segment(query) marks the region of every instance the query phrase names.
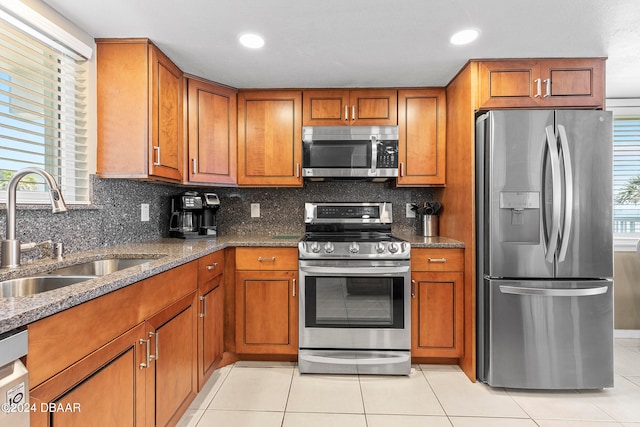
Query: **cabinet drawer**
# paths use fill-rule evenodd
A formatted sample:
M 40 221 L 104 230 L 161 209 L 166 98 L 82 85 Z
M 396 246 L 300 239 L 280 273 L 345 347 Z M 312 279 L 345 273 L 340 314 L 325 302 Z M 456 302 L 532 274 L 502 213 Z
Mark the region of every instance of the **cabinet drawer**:
M 202 285 L 217 276 L 222 274 L 224 270 L 224 251 L 221 250 L 203 257 L 198 260 L 198 285 Z
M 236 270 L 298 270 L 298 255 L 297 248 L 282 248 L 261 247 L 257 248 L 236 248 Z
M 411 259 L 411 271 L 464 271 L 464 249 L 446 249 L 438 248 L 436 249 L 416 249 L 412 250 Z

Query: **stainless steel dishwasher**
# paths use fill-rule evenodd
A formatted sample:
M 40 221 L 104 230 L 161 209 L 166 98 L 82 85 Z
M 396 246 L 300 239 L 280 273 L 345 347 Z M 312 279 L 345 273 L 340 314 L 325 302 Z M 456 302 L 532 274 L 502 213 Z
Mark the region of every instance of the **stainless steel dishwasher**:
M 30 417 L 28 371 L 19 358 L 26 355 L 28 350 L 28 330 L 6 332 L 0 335 L 0 402 L 1 406 L 0 415 L 0 426 L 25 427 L 30 426 Z

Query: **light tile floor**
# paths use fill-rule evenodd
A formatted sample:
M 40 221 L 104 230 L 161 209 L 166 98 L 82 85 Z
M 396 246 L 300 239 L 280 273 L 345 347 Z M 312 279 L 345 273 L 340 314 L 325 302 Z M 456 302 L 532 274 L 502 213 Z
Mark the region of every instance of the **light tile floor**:
M 395 377 L 381 376 L 355 376 L 301 375 L 294 363 L 240 362 L 220 369 L 213 375 L 179 423 L 180 427 L 327 427 L 412 427 L 416 426 L 451 427 L 587 427 L 640 426 L 640 339 L 615 339 L 615 388 L 592 391 L 531 391 L 497 388 L 492 388 L 480 383 L 471 383 L 457 366 L 429 365 L 415 365 L 410 376 Z

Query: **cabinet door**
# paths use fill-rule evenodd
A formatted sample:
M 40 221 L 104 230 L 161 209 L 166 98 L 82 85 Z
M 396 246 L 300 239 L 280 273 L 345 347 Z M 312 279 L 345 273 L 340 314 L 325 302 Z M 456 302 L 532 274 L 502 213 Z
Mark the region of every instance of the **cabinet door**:
M 238 184 L 242 186 L 279 186 L 302 187 L 301 164 L 302 134 L 301 105 L 302 97 L 300 91 L 261 91 L 259 92 L 239 92 L 238 100 Z
M 196 292 L 194 292 L 160 312 L 147 321 L 147 336 L 151 362 L 146 380 L 147 419 L 155 419 L 153 425 L 160 426 L 175 424 L 186 409 L 197 393 L 197 355 L 196 351 L 197 341 L 197 303 Z
M 542 90 L 541 105 L 553 107 L 602 107 L 604 103 L 604 60 L 599 58 L 592 59 L 564 59 L 540 61 L 540 73 L 542 81 Z
M 349 116 L 351 125 L 372 125 L 381 126 L 398 124 L 397 95 L 397 91 L 390 89 L 371 89 L 367 90 L 354 90 L 350 91 L 350 106 Z
M 303 126 L 345 126 L 350 124 L 349 120 L 351 113 L 349 99 L 349 90 L 307 90 L 303 92 Z
M 145 426 L 145 376 L 148 370 L 139 368 L 145 360 L 144 346 L 140 344 L 140 339 L 144 337 L 144 324 L 140 324 L 75 364 L 31 390 L 30 400 L 37 410 L 31 413 L 31 427 L 58 426 L 80 427 L 104 425 L 117 426 Z M 50 406 L 66 409 L 64 411 L 44 410 Z
M 149 166 L 150 174 L 166 178 L 180 180 L 182 179 L 183 127 L 183 115 L 182 111 L 183 95 L 183 76 L 181 70 L 174 64 L 159 50 L 154 45 L 149 45 L 151 97 L 151 125 L 149 133 L 151 140 L 149 158 Z
M 296 355 L 298 350 L 298 328 L 297 271 L 238 271 L 236 275 L 236 352 L 241 353 L 268 354 L 285 354 Z
M 195 79 L 188 79 L 188 153 L 187 178 L 190 183 L 229 184 L 235 184 L 237 180 L 237 134 L 236 130 L 237 122 L 236 91 L 230 88 L 205 82 Z
M 223 276 L 217 276 L 216 278 L 205 284 L 201 287 L 199 320 L 198 323 L 198 379 L 199 391 L 203 387 L 205 383 L 214 371 L 223 354 L 223 329 L 224 325 L 223 312 L 223 293 L 221 285 Z
M 446 145 L 446 97 L 444 89 L 426 89 L 422 90 L 398 90 L 399 160 L 399 175 L 397 179 L 397 186 L 438 185 L 445 185 Z
M 463 353 L 463 277 L 463 273 L 450 272 L 432 273 L 419 272 L 412 274 L 412 356 L 417 357 L 460 357 Z
M 537 107 L 542 94 L 542 82 L 540 78 L 540 68 L 537 61 L 528 60 L 512 61 L 488 61 L 479 63 L 479 108 L 502 108 Z

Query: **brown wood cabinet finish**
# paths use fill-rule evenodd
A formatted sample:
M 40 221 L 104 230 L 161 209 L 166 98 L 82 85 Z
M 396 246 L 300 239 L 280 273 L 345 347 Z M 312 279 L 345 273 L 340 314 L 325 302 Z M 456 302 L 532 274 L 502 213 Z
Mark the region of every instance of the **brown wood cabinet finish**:
M 239 91 L 238 96 L 238 185 L 252 187 L 301 187 L 303 183 L 301 174 L 302 148 L 302 133 L 301 108 L 302 96 L 300 91 Z
M 97 83 L 98 129 L 97 172 L 102 177 L 152 179 L 173 182 L 182 182 L 183 154 L 183 78 L 181 70 L 147 39 L 97 39 Z
M 222 85 L 218 85 L 194 78 L 187 78 L 188 102 L 188 151 L 185 181 L 192 183 L 220 185 L 237 183 L 237 119 L 236 90 Z
M 464 290 L 463 286 L 464 268 L 464 249 L 415 248 L 412 252 L 411 262 L 412 280 L 412 357 L 428 357 L 457 358 L 463 355 L 464 347 Z
M 397 186 L 445 185 L 446 179 L 446 94 L 444 89 L 440 88 L 429 89 L 399 90 L 398 95 L 399 156 L 399 175 L 397 179 Z
M 590 59 L 540 59 L 489 61 L 479 61 L 480 90 L 478 103 L 480 108 L 514 108 L 525 107 L 532 108 L 573 107 L 591 107 L 596 108 L 604 106 L 604 58 L 592 58 Z
M 338 126 L 361 125 L 398 125 L 397 108 L 397 91 L 393 89 L 363 89 L 357 90 L 335 89 L 327 90 L 304 90 L 303 95 L 303 126 Z

